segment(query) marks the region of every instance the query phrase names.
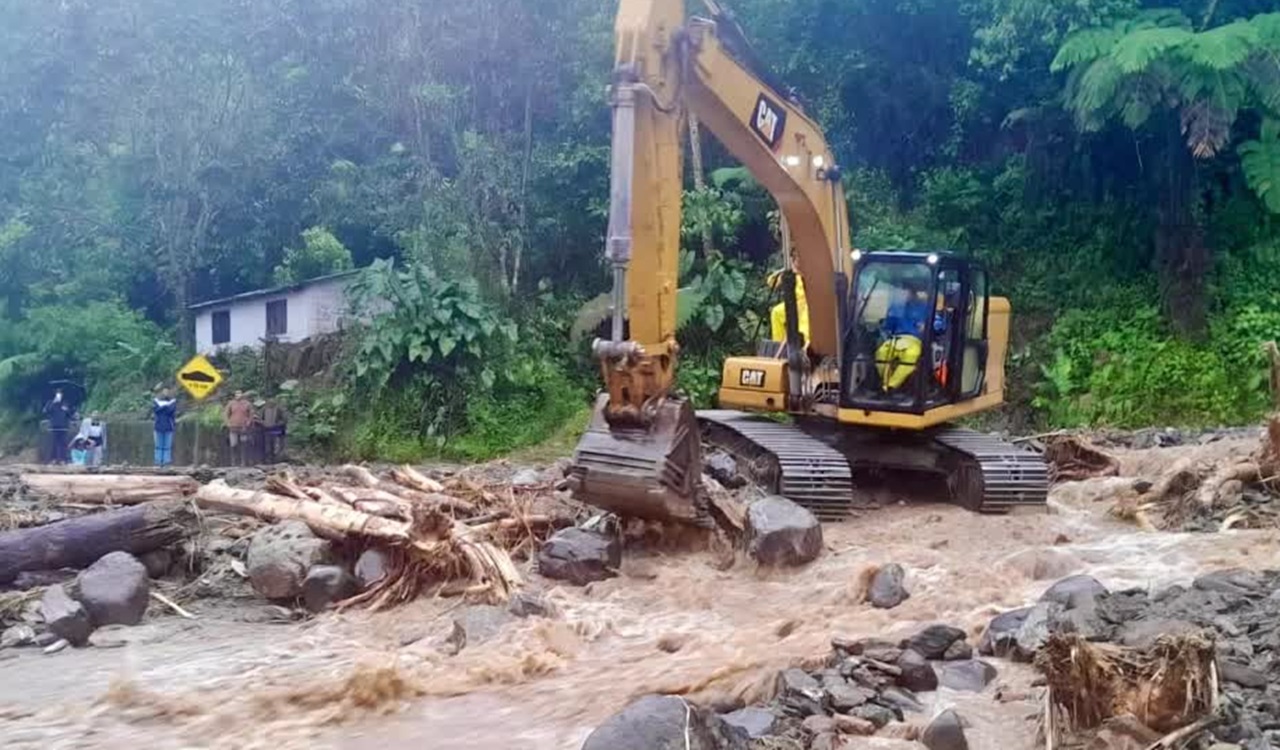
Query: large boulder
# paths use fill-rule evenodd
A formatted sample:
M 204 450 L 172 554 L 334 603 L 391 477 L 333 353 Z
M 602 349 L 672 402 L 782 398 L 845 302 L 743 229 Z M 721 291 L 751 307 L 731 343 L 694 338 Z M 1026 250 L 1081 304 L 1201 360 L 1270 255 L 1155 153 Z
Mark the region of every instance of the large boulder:
M 356 578 L 342 566 L 334 565 L 318 565 L 308 570 L 303 586 L 303 600 L 307 609 L 312 612 L 320 612 L 326 609 L 332 604 L 354 596 L 358 592 L 359 588 Z
M 815 560 L 821 553 L 823 546 L 823 538 L 821 524 L 810 511 L 780 496 L 769 496 L 756 501 L 749 506 L 747 517 L 748 550 L 752 557 L 764 566 L 799 566 Z
M 997 615 L 988 625 L 980 641 L 978 650 L 980 654 L 991 656 L 1004 657 L 1012 654 L 1017 644 L 1017 634 L 1031 611 L 1030 607 L 1014 610 Z
M 902 648 L 914 650 L 927 659 L 935 660 L 943 658 L 950 647 L 957 642 L 966 639 L 965 631 L 952 626 L 936 624 L 930 626 L 903 642 Z
M 87 643 L 93 628 L 88 612 L 82 604 L 71 597 L 63 585 L 55 585 L 47 588 L 42 596 L 40 604 L 41 613 L 48 628 L 58 638 L 63 639 L 75 646 L 81 646 Z
M 107 554 L 78 575 L 74 585 L 72 594 L 85 608 L 94 627 L 116 624 L 123 625 L 136 625 L 142 620 L 149 603 L 150 580 L 146 567 L 130 554 L 118 551 Z
M 996 668 L 987 662 L 980 660 L 970 660 L 968 661 L 950 662 L 942 665 L 939 680 L 941 685 L 951 689 L 969 692 L 982 692 L 996 677 L 998 673 Z
M 453 619 L 455 629 L 462 641 L 459 648 L 477 645 L 493 638 L 507 625 L 518 618 L 506 607 L 488 605 L 478 605 L 465 608 L 458 613 Z
M 703 712 L 679 697 L 654 695 L 640 698 L 594 730 L 582 746 L 582 750 L 715 750 L 718 744 Z
M 538 571 L 545 577 L 568 582 L 579 586 L 613 577 L 621 563 L 621 545 L 615 537 L 572 527 L 557 532 L 544 543 L 538 554 Z
M 727 489 L 735 489 L 744 486 L 748 482 L 739 474 L 739 467 L 735 458 L 723 451 L 714 451 L 705 458 L 703 463 L 705 472 Z
M 721 720 L 730 730 L 744 740 L 756 740 L 774 733 L 775 728 L 778 723 L 778 717 L 773 712 L 763 708 L 755 707 L 748 707 L 720 716 Z
M 872 580 L 868 593 L 868 599 L 874 607 L 882 609 L 892 609 L 908 599 L 909 595 L 904 585 L 905 577 L 905 571 L 902 566 L 895 563 L 890 563 L 879 568 Z
M 307 572 L 316 566 L 331 562 L 331 549 L 329 543 L 315 536 L 305 524 L 299 521 L 287 521 L 260 529 L 251 538 L 246 558 L 248 576 L 253 589 L 264 598 L 276 600 L 295 599 L 303 595 Z
M 1085 575 L 1075 575 L 1063 579 L 1054 584 L 1042 594 L 1039 601 L 1054 603 L 1061 605 L 1068 610 L 1093 605 L 1098 597 L 1108 593 L 1107 588 L 1095 578 Z
M 968 750 L 968 743 L 964 732 L 963 719 L 953 710 L 946 710 L 935 718 L 925 730 L 921 738 L 922 743 L 930 750 Z
M 908 648 L 902 654 L 895 665 L 902 671 L 897 680 L 899 685 L 917 693 L 937 690 L 938 680 L 937 674 L 927 659 L 922 654 Z
M 1062 615 L 1063 609 L 1059 604 L 1041 602 L 1031 608 L 1016 635 L 1016 645 L 1011 656 L 1017 661 L 1030 662 L 1038 650 L 1046 643 L 1053 631 L 1053 622 Z

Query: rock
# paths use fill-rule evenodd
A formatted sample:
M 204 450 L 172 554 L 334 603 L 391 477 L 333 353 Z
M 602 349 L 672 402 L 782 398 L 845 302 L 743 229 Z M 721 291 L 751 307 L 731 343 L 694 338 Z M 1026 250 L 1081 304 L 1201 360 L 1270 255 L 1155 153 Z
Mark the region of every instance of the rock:
M 942 686 L 956 690 L 978 693 L 983 691 L 998 675 L 998 670 L 992 665 L 982 660 L 971 660 L 967 661 L 946 663 L 942 667 L 939 681 Z
M 864 658 L 888 664 L 894 664 L 901 656 L 903 649 L 898 647 L 876 647 L 867 649 L 861 654 Z
M 915 742 L 919 740 L 922 732 L 919 726 L 912 724 L 898 722 L 894 722 L 881 729 L 876 736 L 891 740 L 900 740 L 906 742 Z
M 467 607 L 454 616 L 455 633 L 461 632 L 459 649 L 480 644 L 491 639 L 508 624 L 515 621 L 516 617 L 506 608 L 498 606 L 482 605 Z
M 925 709 L 916 696 L 909 691 L 901 688 L 888 688 L 880 694 L 878 702 L 887 707 L 893 708 L 903 712 L 920 712 Z
M 901 644 L 904 649 L 914 650 L 926 659 L 942 659 L 949 648 L 958 641 L 964 640 L 966 636 L 964 631 L 954 627 L 945 625 L 931 625 L 924 630 L 908 639 Z
M 309 570 L 313 567 L 331 562 L 331 553 L 329 543 L 316 537 L 305 524 L 299 521 L 287 521 L 261 529 L 252 536 L 248 549 L 246 563 L 249 580 L 255 591 L 265 598 L 275 600 L 295 599 L 303 595 L 303 585 Z
M 876 733 L 878 727 L 871 721 L 860 717 L 837 714 L 833 718 L 837 731 L 842 734 L 856 736 L 870 736 Z
M 804 720 L 802 725 L 804 729 L 812 734 L 816 735 L 836 732 L 836 724 L 833 718 L 823 715 L 813 715 L 808 717 Z
M 9 648 L 17 648 L 32 645 L 36 637 L 36 631 L 32 626 L 24 624 L 18 624 L 5 629 L 0 635 L 0 649 Z
M 744 739 L 753 740 L 761 738 L 774 733 L 774 729 L 778 722 L 778 717 L 772 712 L 766 709 L 755 707 L 748 707 L 720 716 L 722 722 Z
M 727 489 L 736 489 L 746 485 L 747 481 L 740 475 L 737 461 L 725 451 L 717 450 L 708 455 L 704 460 L 704 470 L 714 479 Z
M 1265 577 L 1257 572 L 1239 569 L 1212 572 L 1195 579 L 1192 585 L 1194 589 L 1225 594 L 1233 596 L 1266 596 L 1271 592 L 1267 591 Z
M 640 698 L 609 719 L 590 734 L 582 746 L 582 750 L 714 750 L 717 746 L 705 716 L 701 710 L 678 697 L 653 695 Z
M 909 595 L 904 586 L 905 572 L 902 566 L 895 563 L 890 563 L 879 568 L 872 580 L 867 598 L 873 606 L 882 609 L 892 609 L 908 599 Z
M 830 698 L 831 706 L 836 712 L 846 713 L 853 709 L 870 701 L 876 694 L 875 692 L 861 687 L 845 684 L 829 685 L 826 688 Z
M 973 655 L 973 649 L 966 640 L 959 640 L 949 646 L 942 658 L 946 661 L 963 661 L 971 659 Z
M 32 643 L 33 646 L 41 648 L 47 647 L 60 640 L 64 640 L 52 632 L 48 631 L 37 633 L 37 634 Z
M 821 553 L 823 546 L 822 526 L 810 511 L 782 497 L 771 496 L 756 501 L 749 506 L 747 516 L 748 552 L 763 566 L 799 566 L 815 560 Z
M 922 743 L 930 750 L 968 750 L 968 745 L 961 717 L 953 710 L 946 710 L 934 719 L 925 730 L 921 738 Z
M 791 668 L 780 673 L 778 679 L 778 692 L 780 704 L 790 711 L 802 717 L 817 714 L 825 713 L 830 697 L 817 680 L 801 669 Z
M 898 720 L 898 716 L 892 709 L 873 703 L 868 703 L 854 709 L 849 714 L 853 716 L 868 721 L 878 729 Z
M 555 616 L 556 608 L 541 594 L 528 591 L 521 591 L 512 596 L 508 604 L 508 611 L 513 615 L 520 618 L 531 617 L 540 617 L 549 618 Z
M 897 644 L 887 640 L 874 638 L 852 639 L 835 637 L 830 641 L 833 649 L 840 651 L 847 655 L 853 655 L 857 656 L 866 655 L 868 651 L 886 649 L 897 649 Z
M 84 606 L 94 627 L 114 624 L 135 625 L 141 622 L 149 604 L 150 580 L 145 566 L 130 554 L 123 552 L 113 552 L 101 558 L 77 577 L 72 593 Z
M 1022 608 L 997 615 L 988 625 L 980 641 L 978 650 L 980 654 L 991 656 L 1004 657 L 1012 653 L 1017 643 L 1017 634 L 1032 608 Z
M 1098 730 L 1093 740 L 1086 746 L 1086 750 L 1146 750 L 1160 739 L 1161 735 L 1144 726 L 1140 721 L 1130 715 L 1108 718 Z
M 1060 580 L 1044 592 L 1040 598 L 1040 602 L 1051 602 L 1061 605 L 1068 610 L 1093 604 L 1098 597 L 1108 593 L 1107 588 L 1093 577 L 1085 575 L 1076 575 Z
M 71 645 L 67 639 L 59 639 L 42 648 L 43 655 L 51 655 L 59 652 Z
M 315 613 L 322 612 L 332 604 L 354 596 L 360 590 L 356 578 L 343 567 L 336 565 L 319 565 L 313 567 L 308 571 L 303 584 L 303 600 L 307 609 Z
M 58 639 L 64 639 L 76 646 L 84 645 L 93 631 L 93 627 L 88 612 L 82 604 L 71 597 L 62 584 L 46 588 L 41 600 L 41 611 L 45 622 L 50 632 Z
M 1152 619 L 1126 622 L 1120 628 L 1117 634 L 1117 638 L 1122 645 L 1142 650 L 1150 648 L 1161 635 L 1181 635 L 1190 633 L 1200 630 L 1193 624 L 1185 621 L 1165 619 Z
M 1073 633 L 1091 641 L 1106 641 L 1111 639 L 1115 628 L 1100 615 L 1097 599 L 1082 599 L 1080 605 L 1053 614 L 1049 626 L 1052 633 Z
M 366 549 L 359 557 L 354 567 L 354 575 L 360 589 L 365 591 L 388 575 L 389 563 L 388 555 L 383 550 L 375 548 Z
M 837 734 L 833 731 L 816 735 L 813 740 L 809 745 L 809 750 L 838 750 L 842 745 Z
M 173 553 L 168 549 L 156 549 L 139 556 L 139 560 L 145 567 L 149 576 L 154 579 L 161 578 L 168 573 L 173 563 Z
M 1233 661 L 1218 659 L 1218 665 L 1219 673 L 1223 681 L 1235 684 L 1246 688 L 1265 689 L 1269 682 L 1267 675 L 1255 670 L 1248 666 Z
M 581 586 L 616 576 L 618 568 L 622 563 L 622 546 L 616 538 L 592 531 L 572 527 L 558 531 L 547 540 L 538 551 L 538 572 L 547 577 Z
M 1011 656 L 1016 661 L 1030 662 L 1036 653 L 1048 639 L 1051 633 L 1051 622 L 1062 613 L 1062 607 L 1056 604 L 1043 602 L 1035 605 L 1030 609 L 1015 636 L 1015 647 Z
M 518 471 L 511 477 L 510 484 L 515 487 L 532 487 L 541 483 L 542 479 L 540 472 L 531 468 L 526 468 Z
M 896 679 L 899 685 L 915 692 L 929 692 L 937 689 L 938 683 L 938 677 L 931 664 L 919 653 L 910 649 L 903 652 L 896 664 L 902 671 L 901 675 Z

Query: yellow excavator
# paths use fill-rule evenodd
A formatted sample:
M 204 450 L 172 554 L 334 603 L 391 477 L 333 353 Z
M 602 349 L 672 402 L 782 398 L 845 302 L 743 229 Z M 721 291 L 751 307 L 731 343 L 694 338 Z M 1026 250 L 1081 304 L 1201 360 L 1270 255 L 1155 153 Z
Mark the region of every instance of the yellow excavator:
M 613 275 L 611 337 L 593 342 L 605 384 L 571 466 L 570 485 L 578 499 L 625 516 L 703 524 L 708 519 L 701 478 L 703 442 L 729 452 L 749 478 L 831 520 L 846 516 L 855 504 L 855 477 L 871 473 L 924 472 L 944 476 L 953 502 L 975 511 L 1001 514 L 1021 505 L 1044 505 L 1047 492 L 1047 469 L 1039 454 L 951 423 L 1002 404 L 1011 308 L 1007 299 L 991 296 L 987 273 L 978 263 L 944 252 L 860 252 L 852 249 L 842 173 L 819 127 L 794 100 L 769 83 L 734 21 L 712 0 L 704 17 L 687 17 L 683 0 L 621 0 L 616 20 L 616 55 L 610 90 L 612 114 L 611 187 L 606 253 Z M 697 118 L 779 203 L 784 254 L 792 263 L 778 277 L 786 323 L 782 340 L 762 342 L 755 356 L 732 357 L 724 363 L 718 410 L 698 412 L 673 388 L 679 350 L 675 335 L 682 191 L 682 134 L 689 114 Z

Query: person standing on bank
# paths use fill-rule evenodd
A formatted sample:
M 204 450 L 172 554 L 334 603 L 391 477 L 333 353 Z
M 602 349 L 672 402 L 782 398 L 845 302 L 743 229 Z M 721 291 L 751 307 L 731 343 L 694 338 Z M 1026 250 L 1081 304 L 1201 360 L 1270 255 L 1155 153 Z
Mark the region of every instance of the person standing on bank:
M 95 412 L 83 420 L 80 427 L 79 436 L 87 441 L 88 447 L 87 465 L 95 467 L 101 465 L 104 458 L 106 443 L 106 426 L 99 413 Z
M 48 420 L 52 443 L 52 449 L 50 462 L 54 464 L 66 464 L 68 459 L 68 431 L 72 416 L 72 409 L 64 398 L 63 390 L 59 388 L 55 390 L 54 398 L 44 407 L 44 414 Z
M 172 464 L 172 454 L 174 433 L 176 428 L 177 404 L 171 393 L 168 389 L 163 389 L 158 397 L 154 398 L 152 404 L 152 411 L 155 446 L 155 466 L 168 466 Z
M 224 408 L 224 423 L 228 431 L 228 437 L 233 465 L 245 465 L 246 461 L 245 452 L 246 444 L 249 438 L 254 419 L 253 406 L 245 395 L 243 391 L 236 391 L 234 397 Z

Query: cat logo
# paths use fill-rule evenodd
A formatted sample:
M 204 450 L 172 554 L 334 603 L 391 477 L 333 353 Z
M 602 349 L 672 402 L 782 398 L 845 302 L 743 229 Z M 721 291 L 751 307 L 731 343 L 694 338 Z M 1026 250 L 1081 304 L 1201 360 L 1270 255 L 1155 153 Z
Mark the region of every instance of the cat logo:
M 766 374 L 764 370 L 750 369 L 743 369 L 740 373 L 740 384 L 743 387 L 758 388 L 764 388 Z
M 786 120 L 786 112 L 779 105 L 763 94 L 760 93 L 749 125 L 771 150 L 776 150 L 781 141 L 785 130 Z

